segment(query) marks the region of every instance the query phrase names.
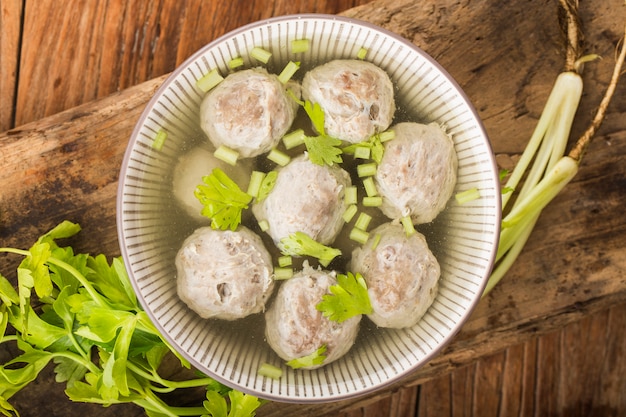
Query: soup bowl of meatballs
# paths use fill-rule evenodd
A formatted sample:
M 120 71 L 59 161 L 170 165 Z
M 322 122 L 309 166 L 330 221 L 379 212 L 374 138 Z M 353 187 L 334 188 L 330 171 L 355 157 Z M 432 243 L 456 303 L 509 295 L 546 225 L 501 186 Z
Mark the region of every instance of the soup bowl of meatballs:
M 344 399 L 382 388 L 424 365 L 452 340 L 479 301 L 492 267 L 498 242 L 501 213 L 498 173 L 487 135 L 472 104 L 448 73 L 424 51 L 397 35 L 363 21 L 328 15 L 301 15 L 272 18 L 242 27 L 208 44 L 174 71 L 149 101 L 134 130 L 122 164 L 118 197 L 118 230 L 122 254 L 138 299 L 167 341 L 198 370 L 235 389 L 274 401 L 317 402 Z

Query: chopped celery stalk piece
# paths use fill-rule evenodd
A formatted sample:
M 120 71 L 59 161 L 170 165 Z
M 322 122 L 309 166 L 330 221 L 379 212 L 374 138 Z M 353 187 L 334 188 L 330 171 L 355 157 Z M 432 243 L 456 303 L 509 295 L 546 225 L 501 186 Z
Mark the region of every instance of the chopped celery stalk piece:
M 366 56 L 368 51 L 369 50 L 364 47 L 361 47 L 357 53 L 357 59 L 361 59 L 361 60 L 365 59 Z
M 406 216 L 402 217 L 401 222 L 402 224 L 407 237 L 412 235 L 417 232 L 416 231 L 413 224 L 412 220 L 410 216 Z
M 283 371 L 279 368 L 275 366 L 271 365 L 267 363 L 263 363 L 259 368 L 257 372 L 259 374 L 258 375 L 277 380 L 281 378 Z
M 285 166 L 289 163 L 291 158 L 288 155 L 277 149 L 272 149 L 268 155 L 267 158 L 272 161 L 281 166 Z
M 347 208 L 342 217 L 346 223 L 349 223 L 353 218 L 356 214 L 358 210 L 356 204 L 352 204 L 347 207 Z
M 279 257 L 278 260 L 279 267 L 284 267 L 291 266 L 292 264 L 292 257 L 288 255 L 284 255 Z
M 357 204 L 358 200 L 357 193 L 357 187 L 355 186 L 350 186 L 345 189 L 344 202 L 346 205 L 350 205 Z
M 295 40 L 292 40 L 291 45 L 292 53 L 300 53 L 307 52 L 309 49 L 309 39 L 299 39 Z
M 364 244 L 366 243 L 369 237 L 369 233 L 363 230 L 362 230 L 355 227 L 350 231 L 349 237 L 350 239 L 359 243 Z
M 266 175 L 264 172 L 256 171 L 252 171 L 248 188 L 246 193 L 254 197 L 258 197 L 260 188 L 263 181 Z
M 282 139 L 284 145 L 287 150 L 293 149 L 294 148 L 305 143 L 305 138 L 306 136 L 303 129 L 298 129 L 285 135 Z
M 272 170 L 264 176 L 262 181 L 256 198 L 258 203 L 259 202 L 263 201 L 269 194 L 273 189 L 275 185 L 278 173 L 276 170 Z
M 361 230 L 366 231 L 372 219 L 372 217 L 366 213 L 362 212 L 361 212 L 358 217 L 354 227 Z
M 243 58 L 241 57 L 238 57 L 231 59 L 228 63 L 229 68 L 231 69 L 235 69 L 243 66 L 244 64 Z
M 369 159 L 371 154 L 371 150 L 370 147 L 366 146 L 356 146 L 354 152 L 354 157 L 360 159 Z
M 154 140 L 152 144 L 152 148 L 158 151 L 160 151 L 161 150 L 168 135 L 166 131 L 162 129 L 160 129 L 157 133 Z
M 272 55 L 272 53 L 260 47 L 255 47 L 251 50 L 250 54 L 253 58 L 265 64 L 267 64 Z
M 478 199 L 480 198 L 480 194 L 478 189 L 476 187 L 460 192 L 455 195 L 455 198 L 458 204 L 462 205 Z
M 377 171 L 377 164 L 375 163 L 368 163 L 364 164 L 361 164 L 357 166 L 357 173 L 359 177 L 366 177 L 375 175 Z
M 223 78 L 217 69 L 214 69 L 196 81 L 196 85 L 200 90 L 206 93 L 223 81 Z
M 382 132 L 377 136 L 379 137 L 379 141 L 382 143 L 386 142 L 395 138 L 395 131 L 391 130 L 386 131 Z
M 381 196 L 366 196 L 368 197 L 364 197 L 362 202 L 365 207 L 379 207 L 383 204 L 383 200 Z
M 235 166 L 237 162 L 239 156 L 238 152 L 223 145 L 220 145 L 214 153 L 215 157 L 230 165 Z
M 258 222 L 259 228 L 262 230 L 260 231 L 266 232 L 270 228 L 269 224 L 267 220 L 262 220 Z
M 367 195 L 369 197 L 373 197 L 378 195 L 377 189 L 373 179 L 372 177 L 368 177 L 363 180 L 363 184 Z
M 299 64 L 295 62 L 291 61 L 290 61 L 284 68 L 281 72 L 278 77 L 279 80 L 282 84 L 286 84 L 292 77 L 299 68 Z
M 274 279 L 277 280 L 285 280 L 289 279 L 293 277 L 293 270 L 292 268 L 284 267 L 275 267 L 274 270 Z

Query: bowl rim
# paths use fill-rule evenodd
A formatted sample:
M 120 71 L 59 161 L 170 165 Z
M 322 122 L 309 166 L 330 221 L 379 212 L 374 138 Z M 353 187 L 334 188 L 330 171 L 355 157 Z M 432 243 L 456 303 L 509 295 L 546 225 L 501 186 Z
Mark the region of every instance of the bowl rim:
M 482 121 L 476 109 L 463 89 L 442 65 L 420 47 L 396 33 L 367 21 L 351 17 L 318 13 L 303 13 L 276 16 L 248 23 L 221 35 L 200 48 L 177 66 L 154 92 L 136 121 L 124 154 L 121 165 L 116 196 L 116 220 L 119 246 L 125 265 L 130 265 L 129 251 L 124 243 L 126 234 L 123 225 L 123 194 L 129 163 L 142 127 L 151 113 L 152 109 L 173 81 L 194 62 L 209 50 L 238 35 L 259 27 L 296 20 L 315 19 L 345 23 L 363 27 L 380 33 L 396 41 L 413 50 L 437 70 L 455 90 L 475 120 L 479 135 L 483 138 L 489 160 L 495 192 L 500 196 L 500 184 L 497 164 L 490 140 Z M 493 240 L 489 242 L 489 251 L 486 259 L 490 268 L 486 269 L 476 293 L 458 320 L 436 346 L 415 364 L 400 371 L 380 383 L 344 393 L 318 397 L 288 397 L 243 387 L 206 369 L 190 354 L 183 350 L 177 350 L 185 359 L 217 381 L 242 392 L 272 401 L 289 403 L 310 404 L 337 401 L 361 396 L 384 388 L 417 371 L 443 350 L 462 328 L 480 301 L 495 262 L 501 229 L 502 209 L 500 198 L 496 198 L 493 203 L 495 215 L 494 219 Z M 128 275 L 139 302 L 141 306 L 164 338 L 173 347 L 179 344 L 160 324 L 152 310 L 146 307 L 146 301 L 137 283 L 132 270 L 127 267 Z

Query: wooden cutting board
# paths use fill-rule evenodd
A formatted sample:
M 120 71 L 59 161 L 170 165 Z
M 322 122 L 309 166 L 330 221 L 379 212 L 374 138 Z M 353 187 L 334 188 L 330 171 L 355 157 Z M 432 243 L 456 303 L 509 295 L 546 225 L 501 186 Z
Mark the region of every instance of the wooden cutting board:
M 385 391 L 419 383 L 544 332 L 554 330 L 592 313 L 626 303 L 626 141 L 626 82 L 621 82 L 603 125 L 587 154 L 575 179 L 545 211 L 519 260 L 500 285 L 481 303 L 453 342 L 426 366 Z M 479 2 L 443 0 L 378 0 L 342 13 L 380 25 L 405 37 L 437 59 L 461 85 L 481 115 L 500 165 L 509 169 L 526 144 L 555 78 L 563 66 L 563 47 L 555 1 L 487 0 Z M 108 96 L 0 133 L 0 246 L 27 247 L 44 231 L 65 219 L 80 223 L 84 231 L 70 243 L 81 251 L 119 255 L 115 219 L 117 180 L 123 153 L 134 125 L 149 98 L 165 78 L 159 77 Z M 596 0 L 583 3 L 581 10 L 586 36 L 586 52 L 599 54 L 605 59 L 585 65 L 585 92 L 572 135 L 575 139 L 589 123 L 611 74 L 614 52 L 626 21 L 626 11 L 622 0 Z M 273 403 L 264 407 L 260 416 L 291 415 L 316 416 L 375 399 L 382 393 L 373 393 L 366 397 L 343 402 L 306 406 Z M 24 415 L 35 415 L 33 398 L 41 398 L 41 391 L 60 392 L 50 376 L 18 399 Z M 102 415 L 128 416 L 141 414 L 133 406 L 102 410 Z M 13 270 L 19 259 L 0 255 L 0 270 L 6 274 Z M 55 404 L 64 416 L 80 415 L 80 408 L 70 404 Z

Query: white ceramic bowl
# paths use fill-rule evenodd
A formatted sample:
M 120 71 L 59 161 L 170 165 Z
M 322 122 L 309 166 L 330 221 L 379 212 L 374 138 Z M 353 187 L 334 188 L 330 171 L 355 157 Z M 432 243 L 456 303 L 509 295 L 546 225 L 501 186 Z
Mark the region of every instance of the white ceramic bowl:
M 121 250 L 138 297 L 157 327 L 177 350 L 201 371 L 232 387 L 270 400 L 298 402 L 317 402 L 343 399 L 377 389 L 414 371 L 434 356 L 453 338 L 479 300 L 492 266 L 498 241 L 501 209 L 497 169 L 487 136 L 473 107 L 454 80 L 427 54 L 403 38 L 373 25 L 352 19 L 322 15 L 300 15 L 274 18 L 242 27 L 205 46 L 174 71 L 149 102 L 132 135 L 122 166 L 118 199 L 118 227 Z M 357 343 L 343 358 L 314 371 L 293 370 L 285 365 L 264 341 L 262 314 L 242 323 L 201 319 L 177 297 L 174 259 L 180 244 L 194 229 L 172 200 L 171 177 L 178 156 L 194 140 L 203 140 L 198 121 L 198 110 L 203 94 L 196 86 L 196 80 L 214 68 L 226 75 L 231 58 L 242 56 L 247 67 L 256 65 L 248 52 L 257 45 L 274 53 L 267 69 L 278 73 L 288 60 L 320 63 L 337 58 L 355 58 L 362 46 L 368 50 L 366 59 L 385 69 L 392 78 L 402 105 L 420 122 L 436 121 L 446 126 L 454 141 L 459 161 L 457 192 L 476 187 L 480 193 L 479 199 L 460 205 L 451 200 L 448 207 L 424 232 L 442 270 L 438 296 L 421 321 L 411 328 L 399 330 L 377 329 L 364 318 Z M 256 370 L 265 362 L 284 368 L 283 376 L 277 380 L 259 376 Z M 293 39 L 310 39 L 310 50 L 293 57 L 288 46 Z M 151 146 L 160 129 L 168 131 L 168 138 L 159 152 Z

